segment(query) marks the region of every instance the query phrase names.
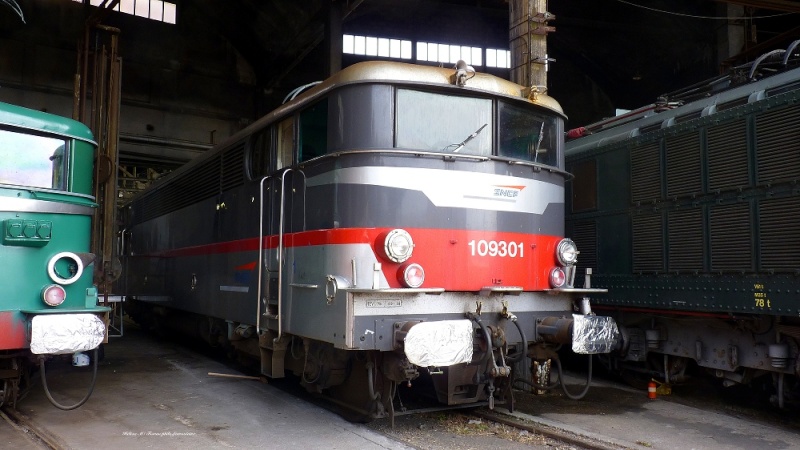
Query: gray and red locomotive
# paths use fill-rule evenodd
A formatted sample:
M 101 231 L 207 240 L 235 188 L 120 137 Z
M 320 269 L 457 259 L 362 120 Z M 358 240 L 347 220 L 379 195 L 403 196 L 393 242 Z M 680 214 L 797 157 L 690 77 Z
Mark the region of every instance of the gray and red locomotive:
M 130 298 L 131 314 L 142 323 L 163 323 L 260 359 L 262 374 L 279 378 L 292 371 L 310 391 L 322 392 L 369 417 L 395 416 L 396 387 L 422 376 L 428 379 L 439 402 L 448 405 L 511 402 L 512 364 L 531 354 L 538 366 L 547 370 L 558 346 L 566 343 L 579 353 L 607 352 L 616 342 L 616 326 L 611 319 L 593 314 L 585 295 L 595 289 L 573 287 L 577 248 L 563 233 L 564 197 L 563 114 L 557 102 L 540 92 L 464 67 L 448 69 L 387 62 L 367 62 L 347 68 L 289 102 L 143 192 L 125 208 L 125 227 L 121 232 L 124 273 L 116 289 Z

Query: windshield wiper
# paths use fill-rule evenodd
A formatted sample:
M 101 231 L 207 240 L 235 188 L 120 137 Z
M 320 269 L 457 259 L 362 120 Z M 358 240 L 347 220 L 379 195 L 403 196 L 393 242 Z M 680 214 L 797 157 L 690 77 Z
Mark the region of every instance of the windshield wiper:
M 455 148 L 451 151 L 454 153 L 459 152 L 467 143 L 473 139 L 478 136 L 478 134 L 489 124 L 485 124 L 481 126 L 481 127 L 471 134 L 463 141 L 461 143 L 448 145 L 444 150 L 450 147 L 455 146 Z

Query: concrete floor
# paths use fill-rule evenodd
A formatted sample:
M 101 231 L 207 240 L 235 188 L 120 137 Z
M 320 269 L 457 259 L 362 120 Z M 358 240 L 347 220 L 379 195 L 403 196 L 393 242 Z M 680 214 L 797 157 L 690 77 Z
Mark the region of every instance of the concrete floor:
M 238 373 L 233 369 L 204 355 L 171 342 L 161 342 L 133 327 L 126 327 L 125 337 L 112 339 L 99 368 L 98 383 L 89 401 L 76 411 L 62 411 L 50 406 L 39 382 L 17 408 L 38 428 L 45 431 L 62 447 L 78 449 L 132 448 L 177 449 L 245 448 L 292 449 L 406 449 L 402 419 L 397 430 L 350 423 L 333 413 L 284 392 L 272 385 L 252 380 L 212 377 L 207 373 Z M 795 412 L 752 410 L 734 402 L 707 402 L 679 387 L 673 389 L 675 395 L 649 400 L 645 391 L 635 390 L 621 384 L 596 379 L 584 400 L 569 400 L 557 390 L 544 396 L 517 394 L 517 415 L 535 422 L 584 435 L 624 448 L 646 449 L 800 449 L 800 420 Z M 83 396 L 90 379 L 90 369 L 76 369 L 65 362 L 49 364 L 48 382 L 55 398 L 65 405 Z M 473 448 L 475 438 L 432 433 L 425 437 L 417 423 L 424 418 L 408 419 L 410 430 L 419 435 L 413 445 L 418 448 Z M 11 427 L 0 419 L 0 448 L 30 449 L 39 448 L 35 443 L 15 438 L 7 432 Z M 579 390 L 580 377 L 569 377 L 573 393 Z
M 680 449 L 711 450 L 800 449 L 800 419 L 796 408 L 783 411 L 763 405 L 758 407 L 744 399 L 744 389 L 722 389 L 702 380 L 695 380 L 685 385 L 673 386 L 672 394 L 649 399 L 646 390 L 634 389 L 625 384 L 596 377 L 586 397 L 578 401 L 567 399 L 559 389 L 543 397 L 536 397 L 524 394 L 518 396 L 516 416 L 626 448 L 666 450 Z M 584 380 L 578 376 L 568 376 L 570 392 L 578 393 Z
M 173 344 L 163 345 L 132 327 L 126 327 L 125 337 L 113 339 L 105 348 L 105 357 L 99 366 L 97 386 L 87 403 L 74 411 L 62 411 L 50 405 L 39 383 L 17 407 L 36 426 L 47 431 L 61 447 L 79 449 L 133 448 L 176 449 L 261 448 L 300 449 L 322 448 L 331 449 L 405 449 L 409 447 L 359 425 L 350 423 L 333 413 L 301 400 L 260 381 L 213 377 L 207 373 L 237 373 L 228 367 L 202 355 Z M 82 397 L 91 378 L 90 369 L 78 369 L 66 364 L 53 364 L 48 374 L 48 383 L 56 400 L 67 405 Z

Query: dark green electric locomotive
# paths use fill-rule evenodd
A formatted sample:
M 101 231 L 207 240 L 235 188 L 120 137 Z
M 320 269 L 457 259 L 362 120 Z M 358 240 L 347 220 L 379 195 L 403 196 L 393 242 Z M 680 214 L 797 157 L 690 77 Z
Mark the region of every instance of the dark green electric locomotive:
M 614 316 L 620 326 L 622 343 L 607 363 L 613 369 L 674 382 L 684 377 L 691 362 L 709 371 L 728 385 L 749 382 L 763 375 L 773 377 L 777 402 L 781 405 L 800 374 L 800 174 L 800 71 L 795 43 L 785 51 L 775 51 L 731 73 L 662 98 L 658 102 L 619 117 L 571 131 L 566 154 L 567 170 L 576 176 L 567 192 L 567 230 L 581 250 L 581 267 L 599 268 L 592 276 L 593 286 L 607 288 L 609 293 L 592 296 L 597 309 Z

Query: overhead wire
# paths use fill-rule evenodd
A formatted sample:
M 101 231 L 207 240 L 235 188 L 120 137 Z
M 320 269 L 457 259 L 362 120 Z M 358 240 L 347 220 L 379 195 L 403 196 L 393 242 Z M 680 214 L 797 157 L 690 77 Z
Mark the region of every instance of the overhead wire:
M 702 16 L 676 12 L 650 7 L 623 0 L 614 0 L 618 2 L 654 12 L 690 18 L 714 20 L 733 20 L 745 18 L 750 19 L 760 19 L 780 17 L 795 14 L 791 12 L 760 16 L 729 16 L 725 17 L 713 16 Z
M 3 3 L 10 7 L 20 18 L 23 23 L 26 23 L 23 13 L 20 6 L 18 4 L 15 0 L 0 0 Z

